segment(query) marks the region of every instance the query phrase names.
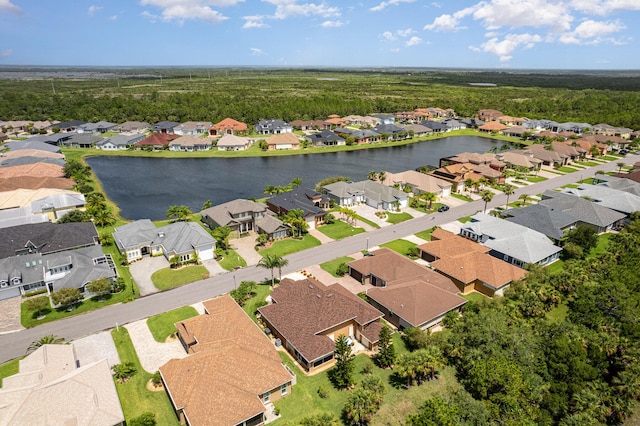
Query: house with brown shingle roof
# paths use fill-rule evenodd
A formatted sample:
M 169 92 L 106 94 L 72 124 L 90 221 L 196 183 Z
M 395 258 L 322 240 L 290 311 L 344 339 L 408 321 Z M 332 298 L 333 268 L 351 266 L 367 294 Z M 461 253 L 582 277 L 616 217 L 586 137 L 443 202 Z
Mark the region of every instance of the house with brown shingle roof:
M 458 289 L 452 280 L 417 263 L 387 248 L 372 251 L 370 256 L 366 256 L 361 259 L 348 263 L 350 276 L 359 281 L 375 286 L 367 291 L 368 302 L 385 314 L 385 319 L 398 328 L 419 327 L 425 329 L 433 327 L 439 324 L 447 313 L 460 309 L 467 301 L 458 295 Z
M 504 125 L 497 121 L 490 121 L 478 127 L 479 131 L 488 133 L 495 132 L 500 132 L 508 128 L 508 127 Z
M 170 141 L 177 138 L 179 136 L 174 134 L 161 132 L 156 132 L 158 133 L 153 133 L 144 139 L 140 141 L 135 143 L 134 146 L 137 149 L 141 149 L 145 147 L 149 147 L 160 150 L 168 147 Z
M 228 294 L 204 302 L 205 314 L 176 323 L 179 339 L 189 354 L 186 358 L 170 360 L 159 369 L 166 390 L 181 423 L 193 426 L 262 425 L 265 419 L 266 404 L 290 394 L 295 377 L 284 366 L 273 344 Z
M 42 178 L 49 177 L 59 178 L 64 177 L 63 167 L 59 165 L 41 162 L 34 163 L 5 167 L 0 168 L 0 178 L 8 178 L 26 176 Z
M 494 121 L 500 119 L 498 118 L 504 115 L 504 114 L 500 111 L 493 109 L 482 109 L 478 111 L 477 116 L 480 120 L 487 122 L 488 121 Z
M 439 197 L 445 197 L 451 195 L 452 184 L 449 182 L 431 175 L 418 172 L 414 170 L 409 170 L 397 173 L 385 172 L 385 179 L 382 183 L 388 186 L 392 186 L 399 184 L 401 189 L 408 186 L 415 195 L 419 195 L 426 192 L 434 193 Z
M 428 261 L 433 269 L 450 278 L 462 293 L 466 294 L 474 290 L 489 296 L 502 295 L 504 291 L 512 281 L 519 280 L 525 277 L 526 271 L 489 255 L 490 249 L 472 241 L 438 228 L 431 235 L 431 241 L 419 246 L 422 259 Z
M 217 136 L 226 134 L 243 136 L 247 134 L 248 130 L 248 127 L 246 123 L 243 123 L 230 118 L 226 118 L 221 121 L 213 125 L 209 129 L 209 136 Z
M 281 341 L 283 346 L 305 370 L 312 371 L 321 366 L 327 366 L 334 361 L 335 340 L 341 335 L 358 342 L 371 351 L 377 347 L 378 338 L 381 327 L 380 320 L 382 313 L 338 284 L 327 286 L 316 280 L 308 278 L 303 280 L 283 279 L 271 294 L 272 304 L 258 308 L 266 327 Z
M 270 137 L 266 140 L 269 150 L 295 150 L 300 149 L 300 141 L 297 136 L 293 133 L 283 133 L 279 134 L 276 134 Z

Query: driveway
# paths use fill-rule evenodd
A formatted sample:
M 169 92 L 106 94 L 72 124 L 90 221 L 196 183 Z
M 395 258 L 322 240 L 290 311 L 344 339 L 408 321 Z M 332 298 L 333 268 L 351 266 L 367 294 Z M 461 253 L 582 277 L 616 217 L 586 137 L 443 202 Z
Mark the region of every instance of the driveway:
M 187 354 L 178 339 L 164 343 L 157 342 L 153 337 L 147 325 L 146 318 L 126 325 L 129 334 L 141 364 L 144 370 L 153 374 L 163 365 L 170 360 L 175 358 L 180 359 L 185 358 Z
M 22 301 L 22 297 L 15 297 L 0 301 L 0 334 L 8 333 L 23 330 L 20 320 L 20 306 Z
M 137 284 L 141 296 L 144 296 L 155 293 L 159 291 L 154 285 L 151 279 L 152 275 L 155 271 L 170 267 L 169 263 L 164 256 L 157 256 L 155 257 L 147 257 L 130 265 L 130 271 L 134 280 Z
M 260 255 L 255 249 L 256 241 L 257 234 L 252 232 L 247 236 L 230 240 L 230 245 L 246 262 L 248 266 L 253 266 L 257 264 L 261 259 Z
M 208 259 L 210 260 L 205 260 L 201 261 L 202 265 L 207 269 L 210 275 L 210 276 L 222 274 L 228 271 L 225 270 L 225 269 L 220 266 L 218 262 L 214 259 Z
M 106 358 L 110 366 L 112 366 L 120 363 L 120 359 L 115 345 L 110 332 L 108 331 L 104 331 L 73 341 L 77 358 L 81 367 Z

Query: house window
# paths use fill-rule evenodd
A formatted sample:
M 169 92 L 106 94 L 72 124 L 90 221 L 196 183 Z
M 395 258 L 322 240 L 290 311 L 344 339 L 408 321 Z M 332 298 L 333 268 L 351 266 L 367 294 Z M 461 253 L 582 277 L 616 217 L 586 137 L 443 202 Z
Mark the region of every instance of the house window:
M 265 404 L 270 402 L 270 392 L 268 392 L 263 395 L 263 401 Z
M 287 394 L 288 392 L 288 388 L 287 384 L 283 384 L 281 387 L 281 395 L 283 396 Z

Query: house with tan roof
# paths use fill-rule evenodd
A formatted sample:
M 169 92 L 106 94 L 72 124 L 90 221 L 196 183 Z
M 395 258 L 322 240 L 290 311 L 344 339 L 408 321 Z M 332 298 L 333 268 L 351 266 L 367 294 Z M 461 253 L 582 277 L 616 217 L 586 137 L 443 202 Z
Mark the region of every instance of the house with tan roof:
M 504 291 L 512 281 L 523 279 L 526 275 L 526 271 L 489 255 L 490 249 L 472 241 L 439 228 L 432 232 L 430 242 L 418 246 L 423 260 L 428 261 L 433 269 L 451 279 L 462 293 L 466 294 L 474 290 L 489 296 L 502 295 Z
M 210 149 L 213 145 L 212 139 L 207 137 L 204 138 L 198 135 L 192 134 L 186 134 L 170 141 L 169 144 L 169 151 L 180 151 L 187 152 L 202 151 L 206 151 Z
M 440 197 L 445 197 L 451 195 L 452 183 L 434 176 L 412 170 L 408 170 L 398 173 L 394 173 L 386 172 L 385 175 L 384 185 L 393 186 L 397 184 L 403 189 L 408 186 L 413 194 L 418 195 L 427 192 L 433 193 Z
M 205 314 L 176 323 L 178 338 L 189 355 L 181 359 L 172 359 L 164 365 L 159 370 L 170 400 L 182 424 L 196 426 L 263 425 L 265 420 L 266 405 L 290 394 L 296 377 L 283 364 L 273 344 L 228 294 L 204 302 Z
M 511 168 L 520 167 L 526 167 L 530 171 L 539 170 L 542 164 L 542 160 L 535 158 L 530 154 L 526 154 L 522 152 L 518 151 L 507 151 L 499 155 L 500 160 L 504 162 L 507 166 Z
M 131 121 L 126 122 L 122 123 L 118 126 L 116 126 L 113 130 L 116 132 L 124 133 L 128 134 L 141 133 L 148 131 L 151 126 L 149 123 L 145 122 Z
M 31 189 L 31 190 L 44 188 L 59 189 L 70 189 L 75 183 L 72 179 L 64 178 L 40 177 L 13 177 L 9 178 L 0 178 L 0 192 L 4 192 L 19 189 Z
M 506 165 L 493 153 L 483 153 L 463 152 L 451 157 L 440 159 L 440 167 L 446 165 L 445 163 L 451 164 L 464 163 L 470 163 L 474 165 L 481 165 L 488 166 L 496 170 L 500 171 L 504 169 Z
M 247 124 L 230 118 L 226 118 L 213 125 L 209 129 L 209 136 L 217 136 L 227 134 L 242 136 L 246 135 L 248 132 L 248 128 Z
M 41 162 L 37 162 L 35 163 L 18 165 L 0 168 L 0 179 L 6 178 L 26 176 L 35 177 L 50 177 L 59 178 L 64 177 L 63 167 L 59 165 Z
M 482 132 L 490 133 L 495 132 L 497 133 L 502 131 L 508 128 L 507 126 L 497 121 L 490 121 L 478 127 L 478 130 Z
M 297 136 L 293 133 L 283 133 L 279 134 L 276 134 L 270 137 L 266 140 L 269 150 L 296 150 L 301 148 L 300 141 Z
M 230 134 L 226 134 L 218 140 L 216 147 L 220 151 L 240 151 L 248 149 L 252 145 L 253 141 L 247 138 L 234 135 Z
M 499 182 L 504 179 L 500 172 L 486 165 L 476 165 L 469 163 L 455 163 L 430 171 L 428 174 L 435 177 L 452 183 L 452 192 L 459 192 L 469 178 L 472 181 L 476 182 L 483 178 Z
M 337 283 L 327 286 L 316 280 L 308 278 L 303 280 L 283 279 L 271 294 L 272 303 L 259 309 L 263 321 L 274 337 L 280 340 L 281 344 L 305 370 L 310 371 L 332 364 L 334 360 L 335 340 L 341 335 L 364 346 L 368 350 L 374 350 L 377 346 L 378 338 L 381 327 L 380 320 L 382 313 Z
M 486 122 L 491 121 L 495 121 L 499 119 L 499 117 L 503 116 L 504 114 L 500 111 L 493 109 L 482 109 L 478 111 L 477 116 L 479 119 Z
M 367 299 L 370 304 L 385 314 L 384 318 L 398 328 L 419 327 L 425 329 L 437 326 L 448 312 L 459 310 L 467 301 L 458 295 L 459 290 L 452 280 L 417 263 L 387 248 L 382 248 L 361 259 L 348 263 L 350 276 L 360 282 L 370 284 L 375 287 L 367 290 Z
M 331 128 L 331 124 L 327 123 L 323 120 L 295 120 L 290 123 L 293 128 L 304 131 L 313 130 L 323 130 Z
M 506 115 L 501 115 L 503 116 L 498 117 L 498 121 L 499 121 L 503 124 L 510 126 L 521 126 L 526 119 L 521 117 L 514 117 Z
M 111 373 L 108 361 L 104 359 L 84 365 L 80 364 L 73 345 L 56 345 L 48 344 L 42 346 L 19 362 L 18 373 L 4 378 L 0 392 L 0 401 L 4 401 L 0 410 L 0 425 L 22 425 L 49 424 L 83 426 L 117 426 L 125 424 L 123 412 Z

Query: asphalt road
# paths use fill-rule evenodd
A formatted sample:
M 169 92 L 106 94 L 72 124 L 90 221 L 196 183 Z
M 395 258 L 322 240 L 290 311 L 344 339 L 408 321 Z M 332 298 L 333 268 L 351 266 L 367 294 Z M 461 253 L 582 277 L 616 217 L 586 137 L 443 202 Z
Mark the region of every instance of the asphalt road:
M 69 341 L 170 310 L 202 301 L 228 292 L 234 288 L 235 284 L 245 280 L 262 281 L 270 278 L 270 272 L 262 268 L 249 267 L 212 277 L 198 282 L 167 291 L 139 298 L 133 302 L 109 306 L 98 310 L 13 333 L 0 335 L 0 363 L 22 356 L 30 343 L 45 335 L 52 334 L 62 337 Z M 286 256 L 290 263 L 283 269 L 283 273 L 301 270 L 309 266 L 351 254 L 379 244 L 399 238 L 473 214 L 484 209 L 484 201 L 475 201 L 453 208 L 446 212 L 436 213 L 326 244 Z M 608 171 L 617 169 L 616 161 L 550 179 L 542 182 L 517 189 L 510 197 L 510 201 L 515 200 L 522 194 L 533 195 L 587 178 L 593 177 L 598 170 Z M 503 194 L 496 194 L 491 202 L 487 204 L 487 209 L 504 204 L 507 197 Z M 632 155 L 620 160 L 628 164 L 632 164 L 640 160 L 640 156 Z

